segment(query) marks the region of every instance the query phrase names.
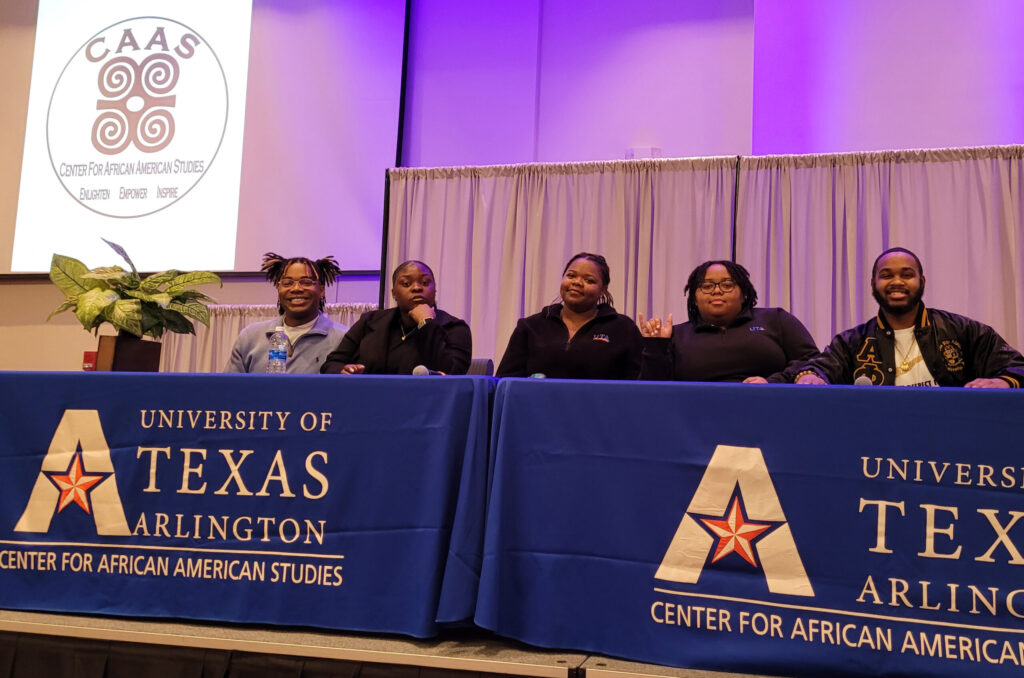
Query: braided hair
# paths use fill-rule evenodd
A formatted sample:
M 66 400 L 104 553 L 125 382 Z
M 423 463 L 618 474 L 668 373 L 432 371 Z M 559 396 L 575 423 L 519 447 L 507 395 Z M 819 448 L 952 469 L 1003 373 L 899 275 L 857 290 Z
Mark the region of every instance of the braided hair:
M 311 273 L 311 277 L 315 280 L 324 288 L 333 284 L 337 277 L 341 275 L 341 270 L 335 258 L 331 255 L 314 261 L 304 257 L 285 258 L 278 254 L 271 252 L 264 254 L 260 269 L 265 275 L 268 281 L 277 286 L 288 267 L 294 263 L 302 263 Z M 319 310 L 324 311 L 325 301 L 322 294 L 319 303 Z M 279 303 L 278 308 L 279 312 L 283 314 L 284 310 Z

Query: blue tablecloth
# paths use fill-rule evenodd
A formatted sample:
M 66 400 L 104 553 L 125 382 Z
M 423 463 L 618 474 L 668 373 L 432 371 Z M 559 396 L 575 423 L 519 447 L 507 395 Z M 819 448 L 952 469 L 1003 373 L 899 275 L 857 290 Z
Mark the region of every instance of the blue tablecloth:
M 486 483 L 488 416 L 494 381 L 486 378 L 367 377 L 0 373 L 0 477 L 0 606 L 8 608 L 301 625 L 428 636 L 436 632 L 438 622 L 456 622 L 472 617 L 478 581 Z
M 1024 645 L 1024 393 L 960 390 L 504 380 L 497 386 L 491 448 L 494 464 L 476 622 L 483 627 L 540 646 L 571 648 L 672 665 L 754 673 L 818 675 L 1020 675 Z

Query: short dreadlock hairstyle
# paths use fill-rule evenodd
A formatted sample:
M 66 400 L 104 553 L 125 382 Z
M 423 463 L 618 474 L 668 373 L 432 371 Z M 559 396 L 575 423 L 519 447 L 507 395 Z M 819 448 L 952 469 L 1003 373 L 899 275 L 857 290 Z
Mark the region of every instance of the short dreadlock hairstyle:
M 684 292 L 687 296 L 687 308 L 689 320 L 695 322 L 701 318 L 696 300 L 696 291 L 704 280 L 708 268 L 716 264 L 725 267 L 733 281 L 738 285 L 743 299 L 741 309 L 745 311 L 755 307 L 757 300 L 757 293 L 750 279 L 748 271 L 740 264 L 726 260 L 712 260 L 700 264 L 690 275 L 684 288 Z
M 338 276 L 341 275 L 341 269 L 332 255 L 314 261 L 304 257 L 285 258 L 278 254 L 270 252 L 264 254 L 260 270 L 264 273 L 268 281 L 277 286 L 289 266 L 294 263 L 302 263 L 311 273 L 311 277 L 319 283 L 324 288 L 333 284 Z M 320 311 L 324 311 L 325 301 L 322 295 L 318 306 Z M 278 311 L 283 314 L 285 309 L 278 303 Z

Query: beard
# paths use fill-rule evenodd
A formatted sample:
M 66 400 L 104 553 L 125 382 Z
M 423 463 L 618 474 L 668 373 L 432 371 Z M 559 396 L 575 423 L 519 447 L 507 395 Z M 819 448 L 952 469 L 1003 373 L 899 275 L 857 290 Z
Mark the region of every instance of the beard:
M 891 315 L 900 315 L 912 310 L 916 310 L 923 297 L 924 289 L 923 281 L 917 291 L 903 302 L 897 305 L 890 303 L 874 286 L 872 289 L 872 295 L 882 310 Z

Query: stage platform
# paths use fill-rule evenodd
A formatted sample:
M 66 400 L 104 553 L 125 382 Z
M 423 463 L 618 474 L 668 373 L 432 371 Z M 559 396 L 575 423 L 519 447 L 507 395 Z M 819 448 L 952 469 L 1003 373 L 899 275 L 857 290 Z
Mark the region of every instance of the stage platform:
M 51 678 L 127 675 L 224 676 L 359 676 L 428 677 L 477 675 L 487 678 L 504 675 L 553 678 L 755 678 L 738 674 L 670 668 L 569 652 L 546 650 L 499 638 L 481 629 L 448 629 L 436 639 L 423 640 L 400 637 L 247 626 L 237 626 L 0 610 L 0 678 L 45 675 Z
M 676 668 L 609 658 L 598 656 L 589 656 L 580 667 L 580 673 L 587 678 L 777 678 L 765 675 L 729 673 L 701 670 Z

